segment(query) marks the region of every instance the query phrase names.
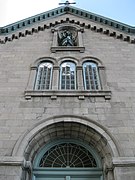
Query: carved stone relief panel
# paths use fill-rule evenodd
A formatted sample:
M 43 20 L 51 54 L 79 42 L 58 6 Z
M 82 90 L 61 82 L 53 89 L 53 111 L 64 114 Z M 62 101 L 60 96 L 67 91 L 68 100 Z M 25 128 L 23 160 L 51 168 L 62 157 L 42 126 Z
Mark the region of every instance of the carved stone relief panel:
M 60 25 L 57 27 L 52 29 L 53 36 L 53 40 L 51 48 L 51 51 L 55 53 L 57 51 L 75 51 L 84 52 L 85 49 L 83 45 L 82 33 L 84 32 L 84 29 L 80 28 L 80 27 L 68 24 L 63 24 L 65 25 Z

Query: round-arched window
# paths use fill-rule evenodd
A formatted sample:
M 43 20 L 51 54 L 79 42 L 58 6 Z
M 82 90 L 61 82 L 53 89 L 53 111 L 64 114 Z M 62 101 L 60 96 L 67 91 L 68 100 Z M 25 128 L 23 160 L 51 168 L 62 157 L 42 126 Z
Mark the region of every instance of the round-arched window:
M 76 89 L 76 68 L 75 63 L 68 61 L 64 62 L 63 62 L 60 67 L 60 89 L 63 90 L 72 90 Z
M 82 179 L 89 180 L 103 180 L 103 178 L 102 167 L 100 158 L 97 153 L 93 150 L 93 148 L 86 144 L 77 140 L 65 139 L 63 140 L 57 140 L 54 142 L 49 143 L 45 145 L 45 146 L 39 153 L 36 157 L 34 162 L 33 173 L 33 180 L 59 180 L 57 179 L 64 180 L 84 180 Z
M 89 61 L 87 61 L 83 63 L 83 70 L 84 86 L 85 90 L 100 90 L 101 88 L 99 76 L 97 64 L 95 62 Z
M 65 143 L 64 143 L 56 145 L 49 149 L 43 156 L 40 161 L 39 166 L 42 167 L 58 167 L 62 168 L 69 167 L 84 167 L 82 168 L 89 167 L 97 167 L 97 164 L 93 156 L 88 150 L 81 146 L 77 144 L 73 143 L 67 143 L 69 142 Z
M 38 68 L 35 84 L 35 90 L 46 90 L 51 89 L 52 75 L 53 64 L 50 62 L 42 62 L 38 67 Z

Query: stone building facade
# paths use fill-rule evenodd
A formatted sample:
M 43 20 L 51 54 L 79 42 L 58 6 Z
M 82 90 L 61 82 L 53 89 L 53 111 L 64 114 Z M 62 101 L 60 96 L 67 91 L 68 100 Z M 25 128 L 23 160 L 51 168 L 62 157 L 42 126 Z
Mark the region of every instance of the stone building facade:
M 71 6 L 67 6 L 58 8 L 4 27 L 0 29 L 0 180 L 55 180 L 59 179 L 74 180 L 134 180 L 135 178 L 135 70 L 135 28 L 85 11 Z

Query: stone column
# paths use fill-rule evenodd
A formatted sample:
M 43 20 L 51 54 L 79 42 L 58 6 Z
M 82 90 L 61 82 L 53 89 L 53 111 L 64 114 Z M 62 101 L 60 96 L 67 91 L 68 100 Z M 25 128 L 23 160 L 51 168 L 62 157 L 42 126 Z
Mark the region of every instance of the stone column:
M 82 32 L 80 31 L 78 31 L 78 35 L 79 45 L 81 47 L 83 47 L 83 45 Z
M 37 67 L 32 67 L 30 73 L 29 79 L 28 83 L 27 90 L 33 90 L 34 88 L 35 79 L 36 77 Z
M 101 83 L 101 89 L 105 90 L 109 90 L 107 88 L 106 78 L 105 73 L 105 67 L 103 66 L 98 66 L 99 73 L 100 83 L 101 81 L 100 85 Z
M 109 180 L 114 180 L 114 175 L 113 168 L 107 168 L 106 171 L 106 179 Z
M 59 86 L 58 88 L 59 84 L 58 85 L 59 81 L 59 66 L 54 66 L 53 69 L 53 73 L 52 77 L 53 75 L 52 80 L 52 90 L 58 90 Z
M 82 66 L 77 66 L 77 82 L 78 90 L 84 90 L 83 79 L 83 77 Z
M 53 38 L 53 42 L 52 46 L 54 47 L 57 46 L 57 31 L 53 30 L 52 31 L 54 34 Z
M 58 46 L 57 41 L 57 31 L 54 29 L 52 29 L 53 37 L 53 42 L 52 43 L 51 50 L 54 54 L 56 51 L 56 49 L 54 49 Z

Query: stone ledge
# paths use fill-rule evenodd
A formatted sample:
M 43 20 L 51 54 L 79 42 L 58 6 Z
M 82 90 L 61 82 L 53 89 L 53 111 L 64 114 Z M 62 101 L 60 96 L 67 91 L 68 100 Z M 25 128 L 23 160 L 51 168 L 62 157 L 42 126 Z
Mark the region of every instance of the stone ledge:
M 114 157 L 113 159 L 113 163 L 114 167 L 129 167 L 134 166 L 135 168 L 135 157 Z
M 19 157 L 5 156 L 0 156 L 0 166 L 6 166 L 4 165 L 9 166 L 20 166 L 24 164 L 24 158 L 23 157 Z
M 51 52 L 56 53 L 54 52 L 61 51 L 78 51 L 83 53 L 85 51 L 85 47 L 80 47 L 74 46 L 68 47 L 58 46 L 56 47 L 51 47 Z
M 85 99 L 85 97 L 103 97 L 107 100 L 111 99 L 111 91 L 107 90 L 92 91 L 84 90 L 80 91 L 82 90 L 67 90 L 69 91 L 65 90 L 66 91 L 62 90 L 48 90 L 44 91 L 40 90 L 26 90 L 25 93 L 25 99 L 30 100 L 32 96 L 33 97 L 55 97 L 56 100 L 58 96 L 59 97 L 78 97 L 78 98 L 83 96 L 83 99 Z
M 24 157 L 10 156 L 0 156 L 0 166 L 19 166 L 23 168 L 23 169 L 27 169 L 28 170 L 29 168 L 30 172 L 32 170 L 32 166 L 30 161 L 26 161 Z

